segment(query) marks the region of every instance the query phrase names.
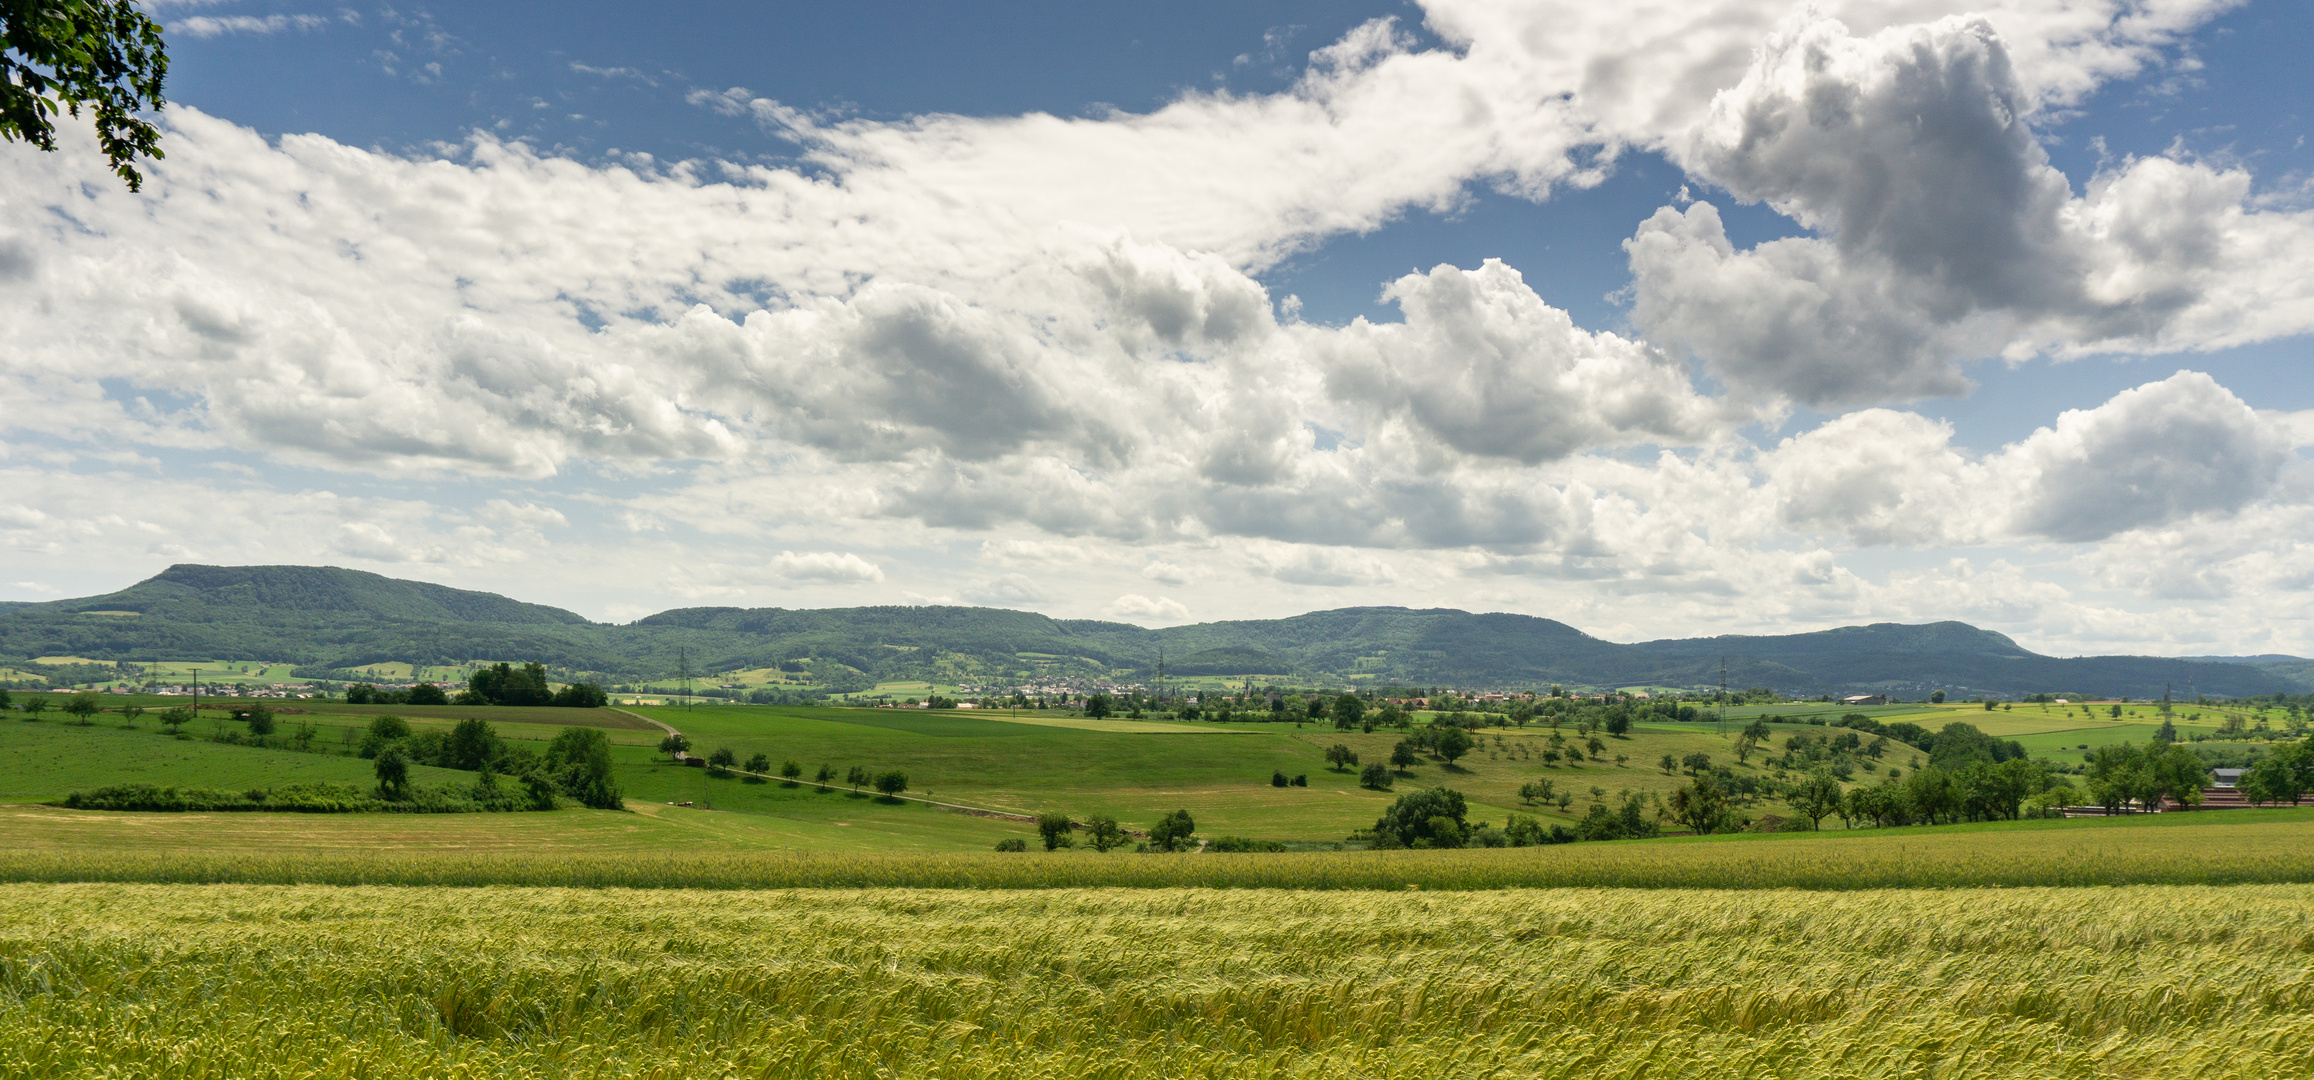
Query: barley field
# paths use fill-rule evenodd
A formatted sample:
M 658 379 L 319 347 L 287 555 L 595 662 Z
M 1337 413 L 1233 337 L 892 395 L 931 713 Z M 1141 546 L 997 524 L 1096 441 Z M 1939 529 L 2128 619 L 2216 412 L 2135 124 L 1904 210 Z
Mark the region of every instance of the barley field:
M 286 814 L 283 821 L 206 821 L 259 815 L 135 815 L 30 808 L 0 814 L 0 882 L 463 886 L 548 886 L 735 889 L 915 887 L 963 889 L 1029 889 L 1098 887 L 1352 890 L 1540 888 L 1872 889 L 2314 883 L 2314 811 L 2279 810 L 1811 834 L 1741 835 L 1497 849 L 1202 854 L 927 852 L 736 850 L 714 833 L 678 831 L 649 815 L 586 811 L 506 816 L 511 823 L 353 820 Z
M 1461 893 L 1168 890 L 689 890 L 20 884 L 0 886 L 0 1077 L 107 1076 L 175 1078 L 598 1077 L 1293 1078 L 1312 1077 L 2266 1078 L 2314 1073 L 2314 887 L 2300 885 L 1822 892 L 1577 889 Z

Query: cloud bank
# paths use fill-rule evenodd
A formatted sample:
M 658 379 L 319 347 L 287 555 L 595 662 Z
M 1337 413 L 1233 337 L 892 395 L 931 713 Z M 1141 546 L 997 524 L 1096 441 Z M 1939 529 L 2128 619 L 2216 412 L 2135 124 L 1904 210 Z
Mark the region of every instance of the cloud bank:
M 11 439 L 0 538 L 23 566 L 51 565 L 68 540 L 128 566 L 185 558 L 360 562 L 474 575 L 592 564 L 636 585 L 600 608 L 666 596 L 858 603 L 909 594 L 1162 621 L 1244 612 L 1250 594 L 1308 607 L 1380 599 L 1562 609 L 1628 631 L 1972 613 L 2070 641 L 2165 635 L 2152 613 L 2171 594 L 2220 598 L 2314 573 L 2295 549 L 2193 559 L 2215 529 L 2285 532 L 2304 518 L 2303 422 L 2260 412 L 2194 370 L 2147 382 L 1987 454 L 1905 405 L 1970 391 L 1969 365 L 2205 352 L 2314 330 L 2314 217 L 2261 205 L 2247 171 L 2169 156 L 2115 162 L 2079 190 L 2050 164 L 2039 125 L 2099 87 L 2155 67 L 2220 3 L 1700 4 L 1653 8 L 1434 0 L 1423 11 L 1437 48 L 1380 19 L 1311 54 L 1300 82 L 1273 96 L 1193 92 L 1150 114 L 835 120 L 737 88 L 697 89 L 690 100 L 792 142 L 798 167 L 561 158 L 482 134 L 431 157 L 392 157 L 309 135 L 273 139 L 188 108 L 170 111 L 169 153 L 140 197 L 107 183 L 93 149 L 0 155 L 1 422 Z M 1629 327 L 1582 327 L 1499 259 L 1375 283 L 1398 320 L 1309 324 L 1258 280 L 1283 257 L 1495 190 L 1537 200 L 1600 182 L 1634 149 L 1665 154 L 1708 196 L 1631 223 Z M 260 537 L 169 505 L 151 478 L 199 461 L 252 471 L 201 481 L 191 498 L 268 521 Z M 1767 205 L 1806 234 L 1739 249 L 1713 200 Z M 1860 552 L 1958 557 L 1859 574 Z M 2183 592 L 2120 568 L 2183 565 Z M 413 500 L 410 485 L 457 487 L 463 499 Z

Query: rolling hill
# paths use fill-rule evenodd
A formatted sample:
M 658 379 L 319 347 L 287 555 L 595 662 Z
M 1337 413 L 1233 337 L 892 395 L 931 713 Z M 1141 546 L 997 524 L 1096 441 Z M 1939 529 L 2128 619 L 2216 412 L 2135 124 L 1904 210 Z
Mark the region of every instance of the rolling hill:
M 444 664 L 468 660 L 539 660 L 565 672 L 597 673 L 617 681 L 663 676 L 683 657 L 700 673 L 799 665 L 840 686 L 896 679 L 1003 681 L 1033 673 L 1145 679 L 1163 654 L 1169 673 L 1185 676 L 1259 676 L 1299 683 L 1363 682 L 1471 687 L 1540 685 L 1716 687 L 1724 664 L 1729 684 L 1805 692 L 2065 692 L 2152 697 L 2166 690 L 2240 696 L 2314 689 L 2314 663 L 2292 658 L 2049 657 L 2029 651 L 2006 636 L 1956 622 L 1854 626 L 1792 635 L 1722 636 L 1616 644 L 1545 617 L 1436 608 L 1365 607 L 1313 612 L 1284 619 L 1213 622 L 1160 629 L 991 608 L 890 606 L 805 610 L 712 607 L 669 610 L 628 624 L 597 623 L 565 610 L 478 592 L 329 567 L 179 565 L 120 591 L 93 597 L 0 607 L 0 657 L 76 656 L 102 660 L 262 658 L 330 670 L 386 661 Z

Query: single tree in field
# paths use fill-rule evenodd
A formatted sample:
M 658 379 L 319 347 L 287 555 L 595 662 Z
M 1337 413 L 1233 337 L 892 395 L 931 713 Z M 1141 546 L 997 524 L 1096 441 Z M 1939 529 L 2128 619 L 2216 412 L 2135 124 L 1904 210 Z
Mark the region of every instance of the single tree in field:
M 49 699 L 44 695 L 32 695 L 24 702 L 22 709 L 34 722 L 38 721 L 40 716 L 50 705 Z
M 1085 824 L 1088 842 L 1099 852 L 1106 852 L 1122 844 L 1125 838 L 1122 830 L 1114 818 L 1099 814 L 1090 816 Z
M 261 703 L 250 705 L 241 717 L 246 720 L 251 734 L 261 739 L 272 734 L 276 727 L 273 709 Z
M 814 776 L 814 783 L 824 789 L 836 778 L 832 766 L 825 764 L 819 767 Z
M 1460 757 L 1468 753 L 1475 743 L 1467 730 L 1459 726 L 1451 725 L 1437 730 L 1433 744 L 1434 753 L 1450 765 Z
M 845 777 L 845 782 L 856 792 L 869 783 L 871 779 L 871 773 L 865 767 L 856 765 L 849 768 Z
M 1335 698 L 1330 710 L 1337 730 L 1346 730 L 1359 725 L 1365 710 L 1365 702 L 1353 694 L 1345 693 Z
M 670 761 L 676 760 L 690 748 L 691 742 L 687 736 L 679 733 L 670 733 L 661 739 L 657 745 L 658 750 L 669 755 Z
M 737 762 L 736 754 L 727 747 L 719 747 L 708 756 L 708 771 L 710 775 L 719 777 L 728 776 Z
M 1709 755 L 1698 751 L 1689 753 L 1681 759 L 1680 764 L 1694 776 L 1700 776 L 1702 772 L 1709 769 L 1711 764 Z
M 1112 705 L 1110 697 L 1105 693 L 1096 693 L 1087 700 L 1082 714 L 1089 718 L 1106 718 L 1112 714 Z
M 1679 768 L 1679 759 L 1671 754 L 1666 752 L 1657 763 L 1666 776 L 1672 774 Z
M 102 710 L 101 702 L 94 692 L 84 691 L 73 695 L 64 705 L 63 710 L 67 713 L 73 715 L 80 726 L 89 726 L 93 721 L 92 717 Z
M 1385 764 L 1377 762 L 1365 765 L 1361 771 L 1360 782 L 1362 787 L 1380 791 L 1386 791 L 1391 789 L 1393 782 L 1391 770 Z
M 134 727 L 137 719 L 146 711 L 144 707 L 136 705 L 129 705 L 122 709 L 124 727 Z
M 1594 760 L 1601 760 L 1607 745 L 1599 736 L 1593 735 L 1586 740 L 1586 747 L 1589 757 Z
M 1359 763 L 1359 756 L 1345 744 L 1334 744 L 1325 753 L 1324 757 L 1331 768 L 1340 771 Z
M 161 158 L 158 129 L 137 114 L 164 109 L 163 87 L 168 66 L 160 25 L 149 18 L 134 0 L 6 0 L 0 3 L 0 142 L 25 141 L 47 152 L 56 150 L 53 119 L 59 111 L 77 118 L 85 106 L 91 113 L 98 139 L 111 167 L 133 192 L 141 188 L 142 176 L 134 166 L 137 157 Z
M 1177 810 L 1164 816 L 1149 829 L 1150 843 L 1158 849 L 1169 852 L 1180 850 L 1184 847 L 1194 846 L 1192 838 L 1195 830 L 1195 823 L 1187 810 Z
M 1535 779 L 1522 784 L 1517 793 L 1522 802 L 1530 805 L 1551 801 L 1554 797 L 1554 783 L 1548 779 Z
M 1407 775 L 1409 770 L 1420 761 L 1419 753 L 1409 740 L 1401 740 L 1395 745 L 1388 763 L 1402 775 Z
M 1555 799 L 1555 803 L 1562 812 L 1567 811 L 1574 799 L 1572 791 L 1563 791 L 1558 793 Z
M 183 725 L 190 722 L 194 719 L 192 710 L 185 707 L 179 706 L 163 710 L 158 721 L 173 734 L 178 733 Z
M 400 799 L 406 791 L 408 784 L 409 757 L 402 747 L 396 745 L 387 747 L 378 754 L 374 762 L 374 770 L 381 790 L 388 799 Z
M 803 772 L 801 763 L 792 759 L 783 760 L 779 768 L 779 775 L 791 785 L 799 780 Z M 770 766 L 767 754 L 759 752 L 750 759 L 749 770 L 760 773 L 770 772 Z
M 1073 846 L 1074 841 L 1071 832 L 1072 823 L 1066 814 L 1056 811 L 1047 811 L 1038 816 L 1036 826 L 1040 837 L 1047 851 Z
M 1827 771 L 1817 770 L 1797 780 L 1784 793 L 1784 801 L 1796 812 L 1810 819 L 1814 828 L 1820 831 L 1822 819 L 1840 811 L 1844 794 L 1840 781 Z
M 876 789 L 885 796 L 896 796 L 908 788 L 908 779 L 905 773 L 897 770 L 892 770 L 876 775 L 873 782 Z

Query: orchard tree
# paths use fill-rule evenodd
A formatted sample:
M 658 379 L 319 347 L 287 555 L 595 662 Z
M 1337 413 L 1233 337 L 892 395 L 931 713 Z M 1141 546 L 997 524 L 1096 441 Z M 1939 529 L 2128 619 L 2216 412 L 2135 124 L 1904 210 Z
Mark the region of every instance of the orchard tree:
M 671 761 L 677 760 L 690 749 L 691 743 L 688 737 L 680 733 L 671 732 L 660 740 L 657 747 L 660 752 L 668 754 Z
M 876 789 L 885 796 L 896 796 L 908 789 L 908 778 L 903 771 L 891 770 L 879 774 L 874 777 L 873 783 Z
M 1345 744 L 1334 744 L 1325 751 L 1324 758 L 1328 765 L 1337 771 L 1344 771 L 1347 767 L 1359 764 L 1360 759 L 1358 754 Z
M 1829 771 L 1817 770 L 1797 780 L 1784 793 L 1785 802 L 1796 812 L 1810 819 L 1814 827 L 1820 831 L 1822 819 L 1840 811 L 1844 793 L 1840 782 Z
M 1699 835 L 1707 835 L 1725 824 L 1730 812 L 1726 796 L 1709 777 L 1699 775 L 1690 785 L 1674 791 L 1666 802 L 1674 820 L 1692 829 Z
M 1066 814 L 1058 811 L 1048 811 L 1039 815 L 1036 822 L 1037 830 L 1046 850 L 1053 851 L 1063 847 L 1073 846 L 1074 841 L 1071 834 L 1072 822 Z
M 1115 819 L 1107 815 L 1097 814 L 1089 817 L 1084 826 L 1089 844 L 1097 851 L 1104 853 L 1122 844 L 1124 840 L 1124 833 Z
M 1390 790 L 1393 784 L 1392 773 L 1386 765 L 1377 762 L 1365 765 L 1361 771 L 1360 782 L 1362 787 L 1380 791 Z
M 73 715 L 80 726 L 89 726 L 93 721 L 93 716 L 102 711 L 101 703 L 97 695 L 89 690 L 75 694 L 64 704 L 63 709 L 66 713 Z
M 1467 730 L 1459 726 L 1450 725 L 1434 729 L 1433 750 L 1442 759 L 1450 765 L 1473 748 L 1475 742 Z
M 1148 831 L 1151 844 L 1160 850 L 1170 852 L 1194 845 L 1195 822 L 1186 810 L 1177 810 L 1159 819 Z

